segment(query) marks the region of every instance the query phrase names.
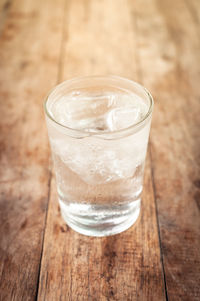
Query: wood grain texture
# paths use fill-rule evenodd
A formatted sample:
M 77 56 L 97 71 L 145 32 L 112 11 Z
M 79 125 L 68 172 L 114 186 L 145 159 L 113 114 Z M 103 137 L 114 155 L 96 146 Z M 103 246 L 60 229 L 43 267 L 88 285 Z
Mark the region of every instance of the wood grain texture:
M 0 0 L 0 202 L 0 301 L 26 300 L 50 301 L 91 300 L 196 301 L 200 299 L 200 239 L 199 235 L 200 221 L 199 217 L 200 199 L 200 117 L 200 87 L 199 83 L 200 71 L 200 0 L 134 0 L 44 0 Z M 151 91 L 155 99 L 155 105 L 149 150 L 145 171 L 142 213 L 135 226 L 125 232 L 115 236 L 103 238 L 93 238 L 80 235 L 66 226 L 61 217 L 57 200 L 55 178 L 51 176 L 49 165 L 50 154 L 42 106 L 42 101 L 50 89 L 59 81 L 81 75 L 96 75 L 99 74 L 114 74 L 127 77 L 142 83 Z
M 160 300 L 165 300 L 165 296 L 159 245 L 154 196 L 152 184 L 150 161 L 148 156 L 144 186 L 143 207 L 141 218 L 134 227 L 117 236 L 102 238 L 91 238 L 80 235 L 66 226 L 61 218 L 57 201 L 54 178 L 52 182 L 50 200 L 45 235 L 40 277 L 38 300 Z M 130 65 L 130 61 L 136 61 L 137 50 L 134 39 L 135 34 L 128 5 L 122 1 L 98 1 L 72 1 L 67 9 L 65 28 L 65 39 L 63 46 L 61 76 L 61 80 L 80 75 L 113 73 L 137 79 L 137 63 Z
M 1 114 L 0 125 L 1 136 L 0 141 L 0 300 L 8 301 L 13 300 L 35 300 L 43 239 L 49 187 L 49 154 L 45 123 L 42 108 L 42 102 L 47 92 L 57 81 L 57 68 L 59 60 L 62 31 L 63 1 L 42 1 L 16 1 L 12 3 L 1 37 L 0 54 L 0 110 Z
M 136 225 L 125 232 L 115 236 L 103 238 L 93 238 L 80 235 L 67 227 L 61 218 L 55 190 L 55 183 L 53 178 L 44 244 L 38 300 L 155 300 L 165 300 L 159 249 L 155 211 L 149 162 L 149 160 L 146 167 L 145 186 L 145 190 L 143 200 L 142 214 Z
M 200 123 L 199 113 L 200 109 L 200 89 L 199 84 L 200 64 L 200 44 L 198 23 L 199 19 L 200 6 L 198 1 L 176 1 L 166 0 L 164 1 L 141 1 L 135 6 L 131 4 L 132 12 L 136 18 L 138 37 L 139 62 L 144 85 L 150 89 L 155 97 L 156 101 L 151 134 L 151 150 L 154 179 L 162 248 L 167 290 L 169 300 L 200 300 L 200 237 L 199 233 L 200 227 L 199 209 L 200 199 L 200 137 L 199 133 Z
M 12 0 L 0 0 L 0 35 L 4 26 L 5 21 L 7 18 L 7 14 L 8 16 L 9 9 L 11 5 Z

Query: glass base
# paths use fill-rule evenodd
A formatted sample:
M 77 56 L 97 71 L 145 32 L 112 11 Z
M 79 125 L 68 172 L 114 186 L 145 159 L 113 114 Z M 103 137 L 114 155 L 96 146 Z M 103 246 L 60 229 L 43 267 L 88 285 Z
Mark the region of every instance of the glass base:
M 65 222 L 74 230 L 81 234 L 89 236 L 102 237 L 117 234 L 122 232 L 126 230 L 134 224 L 138 218 L 140 213 L 140 199 L 121 205 L 112 205 L 114 206 L 106 205 L 92 205 L 76 203 L 65 202 L 59 199 L 61 211 L 62 216 Z

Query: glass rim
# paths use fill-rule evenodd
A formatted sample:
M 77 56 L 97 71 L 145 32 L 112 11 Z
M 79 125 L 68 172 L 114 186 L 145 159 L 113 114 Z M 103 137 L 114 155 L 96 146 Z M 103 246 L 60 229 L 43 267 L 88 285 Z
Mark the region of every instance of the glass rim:
M 61 127 L 70 131 L 72 131 L 78 134 L 83 134 L 89 136 L 106 136 L 124 133 L 133 129 L 133 130 L 139 128 L 143 125 L 151 114 L 153 110 L 154 102 L 153 98 L 151 94 L 145 87 L 138 83 L 134 81 L 124 77 L 112 75 L 95 75 L 93 76 L 85 76 L 75 77 L 71 79 L 66 80 L 62 82 L 57 85 L 52 89 L 50 91 L 45 99 L 43 104 L 44 108 L 44 110 L 48 118 L 56 124 Z M 47 106 L 48 101 L 52 94 L 59 90 L 60 88 L 64 86 L 65 86 L 67 82 L 69 84 L 80 80 L 84 80 L 85 79 L 90 79 L 103 80 L 110 79 L 122 81 L 136 86 L 145 92 L 146 95 L 150 101 L 150 102 L 147 113 L 145 115 L 140 121 L 122 129 L 113 131 L 101 132 L 89 132 L 84 130 L 69 127 L 55 120 L 49 112 Z

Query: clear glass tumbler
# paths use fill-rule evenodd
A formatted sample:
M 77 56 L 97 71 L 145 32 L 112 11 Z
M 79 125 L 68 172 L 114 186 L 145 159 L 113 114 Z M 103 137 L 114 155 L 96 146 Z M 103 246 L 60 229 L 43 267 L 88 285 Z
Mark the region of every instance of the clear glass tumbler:
M 91 236 L 106 236 L 122 232 L 134 224 L 140 213 L 141 196 L 143 185 L 144 164 L 148 141 L 153 105 L 153 100 L 149 92 L 140 85 L 130 80 L 114 76 L 92 76 L 68 80 L 57 86 L 50 94 L 45 103 L 45 112 L 56 177 L 58 196 L 62 215 L 66 223 L 73 229 L 80 233 Z

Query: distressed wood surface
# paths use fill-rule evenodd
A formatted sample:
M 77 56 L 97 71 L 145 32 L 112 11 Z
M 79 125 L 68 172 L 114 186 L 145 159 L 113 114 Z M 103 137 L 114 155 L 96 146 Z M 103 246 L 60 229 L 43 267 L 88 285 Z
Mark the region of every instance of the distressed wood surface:
M 47 209 L 49 185 L 49 153 L 46 129 L 43 119 L 42 102 L 48 90 L 57 83 L 60 51 L 62 36 L 62 22 L 64 1 L 36 1 L 12 1 L 0 39 L 0 111 L 1 115 L 0 122 L 0 244 L 0 300 L 8 301 L 13 300 L 35 300 L 37 293 L 43 239 Z
M 55 185 L 53 180 L 51 188 L 49 207 L 44 242 L 44 249 L 42 259 L 38 300 L 158 300 L 165 300 L 165 296 L 159 245 L 155 207 L 150 165 L 149 160 L 146 167 L 145 190 L 143 201 L 143 214 L 135 227 L 117 236 L 102 238 L 91 238 L 80 235 L 69 229 L 60 218 L 59 208 L 56 200 Z M 135 58 L 137 50 L 135 46 L 133 37 L 134 33 L 129 7 L 124 5 L 124 0 L 113 3 L 113 0 L 88 2 L 88 6 L 84 6 L 82 1 L 71 2 L 66 15 L 65 23 L 66 33 L 63 45 L 61 79 L 69 78 L 75 75 L 101 74 L 114 73 L 133 78 L 137 77 L 137 64 L 128 68 L 130 64 L 130 58 Z M 124 43 L 118 44 L 121 39 Z
M 58 0 L 34 1 L 18 0 L 6 1 L 0 0 L 0 7 L 0 218 L 0 300 L 43 300 L 47 301 L 64 300 L 171 300 L 200 300 L 200 240 L 199 233 L 200 175 L 199 171 L 200 161 L 200 132 L 200 88 L 199 84 L 200 70 L 200 4 L 198 0 L 148 0 L 115 0 L 86 0 Z M 142 213 L 135 226 L 121 234 L 104 238 L 93 238 L 80 235 L 65 225 L 60 215 L 56 192 L 55 179 L 51 172 L 50 155 L 42 105 L 44 97 L 57 82 L 76 76 L 95 74 L 114 74 L 127 77 L 142 83 L 151 91 L 155 99 L 155 104 L 149 149 L 145 171 Z
M 0 0 L 0 34 L 2 30 L 2 29 L 7 18 L 7 14 L 9 10 L 12 0 Z
M 138 45 L 140 56 L 140 68 L 142 75 L 143 84 L 152 91 L 156 101 L 152 125 L 151 138 L 151 148 L 152 166 L 157 207 L 164 269 L 169 300 L 200 300 L 200 216 L 199 212 L 200 206 L 200 114 L 200 88 L 199 84 L 200 66 L 200 29 L 199 25 L 200 7 L 200 1 L 185 1 L 179 0 L 151 1 L 147 4 L 145 0 L 141 0 L 136 7 L 132 3 L 132 12 L 137 22 Z

